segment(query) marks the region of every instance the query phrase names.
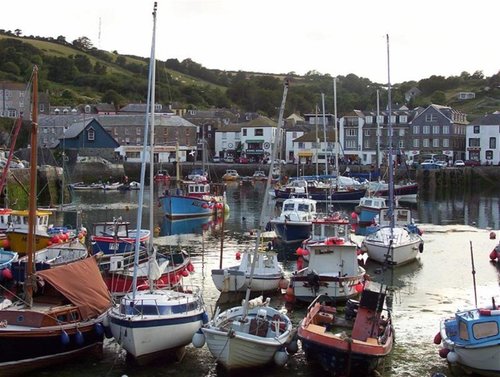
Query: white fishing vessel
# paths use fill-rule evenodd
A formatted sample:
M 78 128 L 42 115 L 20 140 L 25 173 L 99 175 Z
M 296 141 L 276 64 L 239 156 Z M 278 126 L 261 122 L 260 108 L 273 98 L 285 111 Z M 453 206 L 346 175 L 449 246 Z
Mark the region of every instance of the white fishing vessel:
M 137 270 L 139 255 L 139 239 L 137 236 L 136 240 L 133 283 L 133 290 L 121 299 L 118 305 L 109 310 L 107 323 L 115 340 L 139 363 L 144 363 L 166 353 L 179 353 L 190 343 L 194 333 L 208 320 L 203 300 L 198 288 L 194 287 L 180 286 L 175 289 L 156 289 L 151 284 L 148 290 L 141 291 L 137 290 Z M 150 135 L 150 151 L 154 146 L 154 99 L 155 57 L 154 53 L 156 22 L 156 1 L 153 13 L 153 39 L 150 63 L 150 77 L 148 97 L 148 107 L 150 111 L 146 116 L 144 135 Z M 141 226 L 146 164 L 146 156 L 148 152 L 148 137 L 145 137 L 142 154 L 141 177 L 141 188 L 139 194 L 139 208 L 137 216 L 138 230 Z M 153 189 L 154 185 L 153 169 L 150 169 L 150 230 L 154 227 L 153 215 L 154 201 Z M 150 282 L 154 281 L 159 278 L 157 264 L 151 263 L 150 274 Z M 155 261 L 155 252 L 151 241 L 147 246 L 151 257 L 151 261 Z M 153 166 L 153 153 L 149 153 L 150 157 L 150 166 Z M 149 132 L 149 115 L 151 119 L 151 129 Z
M 284 273 L 277 257 L 277 253 L 271 250 L 259 250 L 255 256 L 250 250 L 246 250 L 240 254 L 241 264 L 226 268 L 212 269 L 212 279 L 216 288 L 222 293 L 231 292 L 245 292 L 249 286 L 250 280 L 250 273 L 253 259 L 256 259 L 251 288 L 252 292 L 276 292 L 280 288 L 286 288 L 287 282 L 284 277 Z

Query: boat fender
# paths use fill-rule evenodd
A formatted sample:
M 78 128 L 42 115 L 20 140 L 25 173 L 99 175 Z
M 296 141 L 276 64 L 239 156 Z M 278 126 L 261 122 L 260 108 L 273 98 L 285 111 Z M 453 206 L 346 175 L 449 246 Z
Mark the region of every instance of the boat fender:
M 200 348 L 204 346 L 206 340 L 204 335 L 201 329 L 197 329 L 199 330 L 193 335 L 192 339 L 192 343 L 195 348 Z
M 287 349 L 288 354 L 292 354 L 292 355 L 298 352 L 298 342 L 296 337 L 293 337 L 291 341 L 287 344 L 286 351 Z
M 500 309 L 492 309 L 494 310 L 486 309 L 479 309 L 479 311 L 480 315 L 487 316 L 491 316 L 500 315 Z
M 419 252 L 422 253 L 423 253 L 424 247 L 423 243 L 420 243 L 418 247 L 419 248 Z
M 433 341 L 434 343 L 434 344 L 438 345 L 440 344 L 442 340 L 441 334 L 439 331 L 435 336 Z
M 76 335 L 76 341 L 77 345 L 82 346 L 84 343 L 84 338 L 83 333 L 79 330 L 77 330 Z
M 450 352 L 450 350 L 446 348 L 441 348 L 439 351 L 439 356 L 442 358 L 447 358 L 447 357 Z
M 95 331 L 98 336 L 98 337 L 102 337 L 104 333 L 104 327 L 102 323 L 96 323 L 94 326 Z
M 489 255 L 490 259 L 490 260 L 495 261 L 493 260 L 497 259 L 497 249 L 498 245 L 497 247 L 493 249 Z
M 447 354 L 446 360 L 451 364 L 455 364 L 457 363 L 459 359 L 459 355 L 455 352 L 451 351 Z
M 279 366 L 283 366 L 287 363 L 288 359 L 288 354 L 287 354 L 285 349 L 283 347 L 274 354 L 274 362 Z
M 69 336 L 66 331 L 63 330 L 60 337 L 61 337 L 61 342 L 63 346 L 65 346 L 69 344 L 70 340 Z
M 236 252 L 235 257 L 236 255 L 236 260 L 240 260 L 241 258 L 241 254 L 238 250 L 238 252 Z
M 296 267 L 298 272 L 299 271 L 303 269 L 303 265 L 304 261 L 302 257 L 300 255 L 296 262 Z
M 205 312 L 203 312 L 202 315 L 202 323 L 205 324 L 209 322 L 208 314 Z
M 8 281 L 13 279 L 13 275 L 11 270 L 8 268 L 6 268 L 2 270 L 1 276 L 2 280 Z
M 189 263 L 187 266 L 187 270 L 190 272 L 194 272 L 194 267 L 192 263 Z

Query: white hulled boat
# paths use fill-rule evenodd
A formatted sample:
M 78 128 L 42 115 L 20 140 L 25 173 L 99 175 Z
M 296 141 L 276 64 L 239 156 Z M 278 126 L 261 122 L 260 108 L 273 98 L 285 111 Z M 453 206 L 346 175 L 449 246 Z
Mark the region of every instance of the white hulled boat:
M 144 363 L 165 353 L 177 353 L 190 343 L 194 334 L 208 319 L 201 294 L 197 288 L 181 286 L 175 289 L 166 290 L 156 289 L 151 285 L 148 290 L 141 291 L 137 290 L 137 281 L 140 239 L 136 238 L 133 284 L 133 290 L 121 299 L 118 305 L 108 311 L 108 321 L 113 336 L 120 345 L 139 363 Z M 151 136 L 150 147 L 154 148 L 154 97 L 155 59 L 154 55 L 156 20 L 156 1 L 153 13 L 154 26 L 153 31 L 153 39 L 150 63 L 150 85 L 148 95 L 148 105 L 150 112 L 146 117 L 144 134 Z M 139 209 L 137 217 L 137 222 L 139 230 L 142 220 L 142 213 L 146 165 L 146 154 L 148 154 L 148 137 L 145 137 L 142 156 L 141 175 L 141 188 L 139 194 Z M 154 182 L 153 169 L 150 169 L 150 230 L 154 227 L 153 211 L 154 205 L 153 192 Z M 150 263 L 150 283 L 160 278 L 160 271 L 155 271 L 155 263 Z M 151 241 L 147 246 L 150 254 L 150 258 L 154 259 L 156 254 Z M 149 153 L 150 157 L 150 166 L 153 166 L 153 153 Z M 151 128 L 149 132 L 148 117 L 151 116 Z

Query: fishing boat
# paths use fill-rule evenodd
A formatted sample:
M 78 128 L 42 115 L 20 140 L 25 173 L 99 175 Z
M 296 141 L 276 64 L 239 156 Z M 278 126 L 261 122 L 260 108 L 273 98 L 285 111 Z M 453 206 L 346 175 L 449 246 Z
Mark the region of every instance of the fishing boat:
M 470 248 L 475 307 L 471 309 L 457 311 L 453 317 L 442 319 L 440 323 L 440 330 L 434 338 L 434 343 L 442 346 L 438 354 L 447 360 L 451 369 L 458 365 L 468 374 L 472 373 L 487 376 L 500 376 L 500 305 L 496 304 L 494 296 L 491 300 L 491 306 L 478 308 L 476 281 L 476 274 L 472 244 L 471 241 Z
M 69 242 L 61 243 L 57 243 L 36 251 L 32 259 L 34 263 L 36 272 L 64 265 L 87 258 L 89 255 L 87 248 L 79 239 L 75 238 Z M 28 262 L 28 256 L 25 255 L 12 264 L 12 271 L 14 279 L 17 283 L 22 283 L 25 281 L 26 271 L 26 265 Z
M 394 186 L 394 169 L 389 168 L 389 190 L 387 216 L 389 224 L 388 226 L 381 227 L 373 233 L 366 236 L 362 244 L 366 250 L 370 259 L 380 263 L 400 266 L 415 261 L 420 251 L 423 252 L 424 242 L 420 235 L 412 232 L 406 227 L 397 225 L 396 222 Z M 388 164 L 390 167 L 394 167 L 394 156 L 392 144 L 392 116 L 388 116 L 388 131 L 389 135 Z M 392 115 L 392 103 L 390 79 L 390 72 L 388 75 L 388 113 Z
M 470 373 L 474 373 L 480 375 L 491 376 L 500 374 L 500 334 L 499 330 L 500 326 L 500 306 L 495 304 L 495 300 L 493 299 L 490 307 L 480 308 L 476 308 L 459 311 L 451 318 L 443 319 L 440 324 L 440 331 L 435 338 L 435 342 L 442 345 L 439 355 L 444 358 L 453 366 L 458 364 L 463 369 Z
M 166 190 L 164 194 L 159 197 L 159 204 L 162 208 L 166 216 L 170 219 L 182 219 L 211 216 L 217 216 L 228 212 L 229 207 L 223 203 L 223 186 L 217 185 L 211 185 L 205 181 L 180 181 L 180 187 Z
M 284 201 L 283 200 L 281 214 L 277 217 L 273 218 L 270 221 L 271 225 L 280 241 L 286 244 L 301 242 L 309 237 L 310 235 L 313 220 L 317 215 L 316 204 L 317 204 L 315 200 L 306 198 L 291 198 Z
M 284 365 L 287 360 L 287 354 L 285 349 L 292 341 L 292 324 L 288 316 L 269 305 L 270 299 L 263 300 L 263 296 L 250 300 L 258 252 L 261 240 L 261 235 L 267 219 L 265 214 L 268 206 L 268 199 L 271 180 L 269 175 L 264 194 L 263 203 L 252 263 L 244 301 L 241 306 L 236 306 L 223 311 L 218 308 L 212 319 L 197 332 L 193 338 L 193 345 L 200 348 L 206 343 L 209 350 L 219 363 L 227 370 L 256 367 L 266 365 L 274 360 L 279 365 Z M 285 79 L 282 104 L 280 108 L 277 135 L 283 122 L 283 115 L 288 87 L 288 81 Z M 274 144 L 272 154 L 274 160 L 277 151 L 276 144 Z M 272 170 L 272 162 L 271 164 L 270 175 Z
M 267 180 L 267 176 L 263 170 L 256 170 L 253 174 L 251 178 L 254 181 L 263 181 Z
M 302 348 L 308 361 L 319 363 L 326 371 L 334 375 L 351 376 L 369 376 L 392 350 L 394 342 L 394 332 L 390 312 L 384 309 L 385 294 L 366 289 L 362 293 L 360 302 L 350 301 L 343 318 L 338 312 L 331 297 L 327 295 L 318 295 L 308 308 L 307 313 L 299 325 L 297 334 L 301 342 Z
M 135 240 L 139 236 L 140 244 L 143 245 L 150 239 L 151 233 L 150 229 L 142 229 L 139 231 L 130 228 L 130 221 L 123 221 L 121 217 L 118 218 L 114 218 L 113 221 L 94 223 L 91 237 L 92 251 L 94 253 L 102 253 L 107 256 L 111 255 L 133 253 Z
M 37 117 L 38 103 L 37 66 L 33 73 L 33 105 L 32 109 L 29 208 L 27 242 L 28 267 L 26 281 L 31 283 L 24 285 L 24 298 L 14 303 L 3 302 L 0 311 L 0 375 L 5 376 L 19 374 L 79 357 L 85 354 L 101 354 L 104 335 L 102 322 L 108 309 L 111 305 L 111 297 L 100 275 L 95 258 L 87 258 L 71 264 L 33 273 L 31 259 L 35 252 L 37 213 L 36 195 L 37 191 L 37 150 L 38 130 Z
M 232 169 L 227 169 L 222 177 L 222 180 L 225 181 L 236 181 L 240 179 L 241 178 L 239 174 L 236 170 Z
M 158 170 L 154 177 L 154 181 L 159 183 L 163 183 L 171 181 L 170 180 L 170 176 L 167 170 Z
M 37 209 L 36 214 L 35 243 L 36 250 L 39 250 L 48 246 L 57 240 L 53 237 L 58 236 L 57 242 L 61 239 L 67 241 L 73 238 L 77 235 L 75 230 L 64 227 L 53 227 L 49 226 L 49 218 L 52 214 L 52 211 Z M 29 217 L 29 210 L 13 210 L 10 214 L 10 226 L 5 232 L 11 250 L 18 252 L 20 255 L 24 255 L 27 251 L 27 240 Z M 61 234 L 64 237 L 59 237 Z
M 351 215 L 352 223 L 352 227 L 356 235 L 360 235 L 365 236 L 378 230 L 382 227 L 390 225 L 390 219 L 389 210 L 386 198 L 377 196 L 367 196 L 360 199 L 359 205 L 355 207 L 355 209 Z M 410 232 L 422 235 L 420 228 L 415 223 L 411 213 L 411 209 L 400 207 L 396 205 L 393 209 L 395 226 L 407 228 Z
M 140 240 L 137 234 L 135 242 L 134 257 L 134 267 L 132 283 L 132 290 L 121 298 L 118 305 L 112 307 L 108 312 L 107 323 L 115 340 L 127 351 L 127 355 L 140 364 L 146 363 L 165 354 L 180 354 L 186 345 L 190 344 L 193 335 L 208 319 L 199 287 L 180 286 L 175 289 L 157 289 L 152 283 L 159 275 L 155 268 L 154 264 L 150 264 L 149 272 L 150 276 L 148 289 L 138 290 L 138 273 Z M 149 111 L 146 115 L 144 134 L 150 136 L 150 142 L 148 146 L 148 137 L 144 138 L 141 168 L 141 188 L 139 192 L 139 209 L 137 215 L 137 223 L 139 229 L 142 222 L 142 210 L 144 198 L 144 189 L 146 166 L 146 157 L 148 150 L 154 150 L 155 66 L 156 68 L 155 49 L 156 19 L 157 4 L 155 1 L 153 13 L 153 39 L 151 52 L 147 103 Z M 154 200 L 153 196 L 154 180 L 152 169 L 150 169 L 149 186 L 151 191 L 149 201 L 150 210 L 149 217 L 149 225 L 152 233 L 154 228 Z M 151 258 L 155 260 L 155 251 L 152 240 L 145 245 Z M 153 166 L 154 154 L 149 152 L 149 164 Z
M 358 245 L 350 239 L 349 221 L 337 215 L 318 219 L 313 221 L 312 236 L 303 242 L 301 247 L 297 251 L 299 258 L 297 262 L 297 269 L 290 277 L 290 284 L 286 292 L 285 299 L 289 302 L 311 302 L 319 295 L 327 295 L 332 299 L 338 301 L 346 301 L 359 295 L 365 287 L 365 269 L 358 264 Z
M 255 256 L 251 250 L 246 250 L 241 253 L 237 252 L 237 259 L 241 260 L 240 264 L 226 268 L 214 269 L 211 272 L 212 279 L 216 288 L 221 292 L 225 293 L 230 292 L 244 292 L 249 288 L 252 292 L 265 293 L 275 293 L 281 288 L 286 288 L 287 284 L 283 270 L 278 260 L 276 251 L 264 249 L 259 251 Z M 256 258 L 252 279 L 250 284 L 250 274 L 253 258 Z

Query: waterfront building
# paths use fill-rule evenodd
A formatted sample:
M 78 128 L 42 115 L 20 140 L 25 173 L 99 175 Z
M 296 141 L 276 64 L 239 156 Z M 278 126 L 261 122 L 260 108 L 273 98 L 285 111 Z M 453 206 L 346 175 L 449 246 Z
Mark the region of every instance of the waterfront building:
M 466 127 L 466 159 L 479 161 L 483 165 L 500 165 L 500 112 L 495 112 L 476 119 Z

